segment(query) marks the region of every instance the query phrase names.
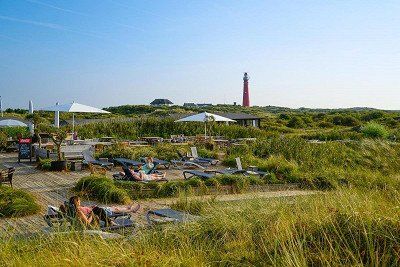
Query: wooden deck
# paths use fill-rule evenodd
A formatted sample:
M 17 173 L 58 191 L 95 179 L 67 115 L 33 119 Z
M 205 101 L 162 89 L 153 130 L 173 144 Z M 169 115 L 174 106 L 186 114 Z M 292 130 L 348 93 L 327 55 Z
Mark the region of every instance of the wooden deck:
M 28 216 L 21 218 L 14 218 L 0 219 L 0 230 L 4 231 L 24 234 L 37 231 L 43 229 L 47 226 L 42 217 L 46 210 L 48 205 L 58 206 L 70 196 L 69 191 L 81 177 L 88 174 L 87 172 L 63 172 L 59 173 L 51 172 L 45 172 L 37 170 L 34 163 L 29 163 L 29 161 L 22 161 L 21 163 L 17 163 L 17 154 L 0 154 L 0 164 L 7 167 L 15 166 L 16 170 L 13 180 L 13 184 L 14 188 L 22 189 L 32 193 L 37 199 L 43 210 L 38 215 Z

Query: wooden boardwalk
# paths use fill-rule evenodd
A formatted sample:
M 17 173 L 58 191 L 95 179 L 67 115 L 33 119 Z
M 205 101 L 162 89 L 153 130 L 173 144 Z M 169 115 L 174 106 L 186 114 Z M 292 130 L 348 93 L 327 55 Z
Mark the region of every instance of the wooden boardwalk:
M 13 180 L 13 184 L 14 188 L 22 189 L 31 193 L 36 197 L 38 202 L 41 206 L 42 210 L 38 215 L 28 216 L 21 218 L 14 218 L 0 219 L 0 231 L 19 233 L 23 234 L 31 232 L 36 232 L 41 229 L 43 229 L 47 226 L 42 217 L 46 210 L 48 205 L 58 206 L 70 196 L 70 190 L 81 177 L 88 174 L 87 172 L 62 172 L 58 173 L 54 172 L 44 172 L 36 169 L 36 164 L 25 161 L 17 163 L 17 154 L 0 154 L 0 164 L 6 167 L 15 167 L 16 169 Z
M 15 234 L 28 235 L 31 233 L 37 233 L 49 228 L 42 217 L 46 212 L 48 205 L 58 206 L 71 196 L 71 189 L 79 179 L 89 173 L 84 171 L 80 172 L 44 172 L 36 169 L 36 164 L 27 162 L 17 163 L 17 154 L 4 154 L 0 153 L 0 164 L 10 168 L 12 166 L 16 168 L 13 181 L 14 188 L 22 189 L 31 193 L 35 196 L 42 209 L 40 213 L 35 215 L 18 218 L 12 218 L 0 219 L 0 237 L 4 235 Z M 235 195 L 226 195 L 193 197 L 199 200 L 206 200 L 211 197 L 221 201 L 233 201 L 242 199 L 259 198 L 271 198 L 313 194 L 317 191 L 291 190 L 283 190 L 272 192 L 250 192 L 245 194 Z M 150 199 L 140 201 L 141 208 L 140 212 L 133 214 L 133 219 L 140 225 L 146 225 L 145 217 L 144 215 L 147 210 L 167 207 L 177 200 L 176 198 L 167 198 L 165 199 Z M 167 170 L 167 177 L 170 179 L 182 179 L 182 170 Z M 92 202 L 86 204 L 96 204 Z M 107 176 L 111 176 L 110 172 Z

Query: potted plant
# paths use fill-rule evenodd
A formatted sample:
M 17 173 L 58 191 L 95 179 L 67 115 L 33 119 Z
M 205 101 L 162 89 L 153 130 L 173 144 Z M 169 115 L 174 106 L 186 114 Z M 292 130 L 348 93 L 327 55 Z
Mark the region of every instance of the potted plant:
M 57 152 L 57 161 L 52 161 L 51 164 L 52 170 L 57 171 L 61 171 L 66 170 L 67 165 L 67 161 L 63 158 L 63 155 L 61 151 L 61 145 L 67 136 L 66 132 L 60 129 L 53 128 L 53 131 L 50 133 L 53 141 L 56 146 Z

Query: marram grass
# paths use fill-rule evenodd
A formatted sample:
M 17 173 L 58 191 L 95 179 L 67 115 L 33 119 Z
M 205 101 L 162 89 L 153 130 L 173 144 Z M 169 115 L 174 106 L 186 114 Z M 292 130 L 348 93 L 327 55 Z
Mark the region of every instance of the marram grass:
M 203 208 L 196 207 L 202 217 L 200 221 L 188 224 L 173 225 L 161 228 L 142 230 L 137 235 L 119 240 L 106 240 L 74 234 L 51 237 L 47 236 L 29 239 L 9 239 L 1 241 L 0 264 L 7 266 L 156 266 L 263 266 L 267 265 L 280 266 L 336 266 L 340 265 L 375 266 L 398 266 L 400 262 L 400 194 L 396 191 L 383 191 L 373 190 L 367 191 L 345 190 L 310 196 L 270 200 L 260 199 L 232 202 L 219 202 L 205 203 Z

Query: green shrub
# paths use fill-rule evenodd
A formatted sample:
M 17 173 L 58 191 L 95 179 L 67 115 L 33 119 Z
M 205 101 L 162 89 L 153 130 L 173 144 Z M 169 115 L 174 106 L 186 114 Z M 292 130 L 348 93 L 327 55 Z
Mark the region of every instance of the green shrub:
M 293 117 L 288 121 L 287 126 L 287 127 L 294 128 L 302 128 L 306 126 L 305 123 L 301 117 L 295 116 Z
M 337 115 L 333 117 L 332 116 L 332 120 L 333 124 L 337 125 L 346 126 L 356 126 L 360 124 L 360 122 L 355 118 L 350 115 Z
M 5 186 L 0 186 L 0 217 L 16 217 L 34 214 L 40 211 L 40 207 L 37 203 L 35 198 L 29 193 L 21 190 Z
M 23 136 L 21 137 L 29 137 L 30 135 L 28 129 L 28 127 L 4 127 L 0 130 L 8 137 L 12 137 L 11 138 L 15 139 L 19 134 Z
M 330 128 L 334 127 L 334 124 L 330 122 L 326 121 L 321 121 L 323 122 L 318 123 L 318 127 L 323 128 Z
M 273 173 L 277 176 L 282 179 L 286 177 L 290 177 L 298 171 L 298 166 L 296 162 L 287 160 L 281 155 L 272 155 L 266 160 L 261 160 L 258 165 L 259 169 L 264 171 L 268 171 Z
M 222 186 L 223 185 L 229 185 L 233 187 L 236 192 L 242 192 L 242 191 L 247 189 L 250 183 L 250 181 L 248 177 L 241 175 L 218 175 L 220 176 L 216 176 L 216 178 Z
M 130 201 L 129 197 L 126 191 L 121 188 L 119 188 L 115 185 L 114 181 L 104 176 L 91 175 L 81 178 L 73 189 L 73 191 L 81 195 L 87 196 L 91 199 L 94 199 L 106 203 L 126 203 Z
M 389 133 L 385 126 L 379 124 L 377 123 L 371 122 L 362 127 L 362 132 L 366 138 L 378 138 L 385 139 L 388 137 Z
M 39 158 L 38 168 L 45 171 L 50 171 L 51 169 L 51 165 L 52 159 L 45 159 Z
M 185 190 L 183 189 L 187 188 L 185 185 L 185 181 L 177 180 L 179 181 L 170 181 L 162 184 L 158 192 L 157 191 L 157 196 L 162 197 L 168 197 L 175 196 L 179 193 L 183 191 Z
M 214 177 L 212 178 L 206 179 L 204 183 L 205 183 L 205 185 L 210 187 L 214 187 L 218 188 L 221 185 L 219 181 Z

